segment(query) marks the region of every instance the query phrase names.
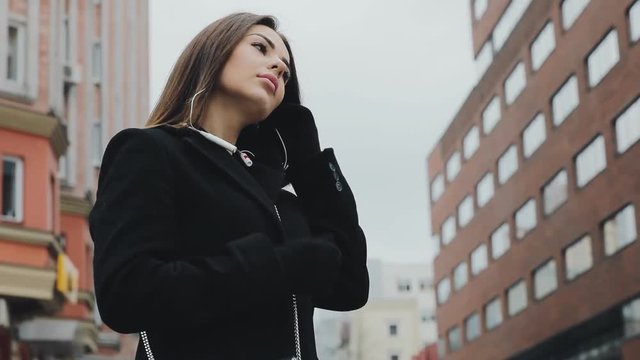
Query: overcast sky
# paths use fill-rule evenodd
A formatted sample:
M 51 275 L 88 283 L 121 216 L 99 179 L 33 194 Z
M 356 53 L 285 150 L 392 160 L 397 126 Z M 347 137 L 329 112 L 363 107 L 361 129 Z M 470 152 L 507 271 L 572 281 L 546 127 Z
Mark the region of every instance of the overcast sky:
M 321 146 L 333 148 L 357 200 L 361 224 L 368 239 L 369 257 L 396 262 L 424 261 L 431 258 L 430 227 L 426 158 L 475 83 L 475 72 L 472 59 L 469 0 L 325 0 L 321 1 L 303 0 L 150 0 L 151 106 L 155 103 L 179 54 L 194 35 L 211 22 L 232 12 L 243 11 L 275 15 L 280 21 L 280 30 L 289 37 L 296 60 L 304 103 L 314 114 L 319 130 Z

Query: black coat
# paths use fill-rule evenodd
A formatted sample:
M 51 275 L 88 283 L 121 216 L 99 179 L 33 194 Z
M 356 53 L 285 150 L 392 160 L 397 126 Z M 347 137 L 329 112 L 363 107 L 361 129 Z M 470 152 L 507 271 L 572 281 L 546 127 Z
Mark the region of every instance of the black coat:
M 331 232 L 341 250 L 343 263 L 339 278 L 330 294 L 323 298 L 297 296 L 303 360 L 317 359 L 312 319 L 314 307 L 340 311 L 354 310 L 363 306 L 368 298 L 368 280 L 365 237 L 359 225 L 353 195 L 337 163 L 332 149 L 327 149 L 287 172 L 285 179 L 293 184 L 298 197 L 281 189 L 285 172 L 257 163 L 247 169 L 223 148 L 209 141 L 191 129 L 162 126 L 148 129 L 127 129 L 117 134 L 108 144 L 102 163 L 96 201 L 89 218 L 91 235 L 94 241 L 94 277 L 98 308 L 105 324 L 120 333 L 146 332 L 156 360 L 274 360 L 294 356 L 294 331 L 292 297 L 283 267 L 274 249 L 280 244 L 290 241 L 302 241 L 312 233 Z M 145 350 L 141 340 L 135 359 L 146 359 Z

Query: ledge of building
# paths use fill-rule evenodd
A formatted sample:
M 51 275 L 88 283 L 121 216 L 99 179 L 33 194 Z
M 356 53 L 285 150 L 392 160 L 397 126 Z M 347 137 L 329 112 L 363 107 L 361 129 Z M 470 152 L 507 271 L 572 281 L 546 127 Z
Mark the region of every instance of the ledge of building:
M 4 105 L 0 105 L 0 128 L 10 129 L 34 135 L 43 137 L 48 139 L 57 158 L 64 154 L 69 144 L 65 127 L 56 117 Z
M 92 205 L 91 201 L 84 198 L 77 197 L 72 195 L 64 194 L 61 197 L 61 212 L 68 214 L 84 216 L 88 216 L 91 209 L 93 205 Z
M 0 239 L 4 239 L 38 246 L 51 246 L 56 252 L 56 254 L 62 253 L 63 251 L 60 245 L 53 234 L 49 232 L 38 230 L 30 229 L 18 226 L 13 226 L 4 224 L 0 224 Z
M 0 295 L 12 296 L 16 297 L 43 300 L 54 300 L 54 292 L 56 277 L 56 273 L 55 269 L 46 269 L 36 268 L 7 264 L 0 264 Z

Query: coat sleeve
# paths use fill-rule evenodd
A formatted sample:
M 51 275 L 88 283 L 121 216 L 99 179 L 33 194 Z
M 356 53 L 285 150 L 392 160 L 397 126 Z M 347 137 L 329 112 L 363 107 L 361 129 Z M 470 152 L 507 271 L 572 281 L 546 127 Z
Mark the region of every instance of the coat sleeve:
M 185 257 L 178 255 L 181 230 L 176 227 L 175 190 L 178 185 L 176 174 L 171 174 L 166 152 L 146 130 L 129 129 L 121 132 L 112 139 L 106 149 L 101 169 L 96 202 L 89 216 L 90 231 L 94 242 L 94 278 L 98 306 L 103 322 L 116 331 L 126 333 L 168 327 L 175 329 L 190 328 L 258 309 L 266 311 L 279 300 L 289 296 L 282 266 L 276 255 L 272 242 L 263 234 L 256 233 L 232 241 L 219 256 L 197 256 Z M 215 237 L 215 228 L 210 235 Z
M 367 251 L 365 236 L 359 224 L 355 200 L 350 188 L 341 171 L 335 157 L 333 149 L 327 149 L 303 163 L 289 169 L 287 175 L 293 186 L 309 223 L 312 233 L 324 233 L 328 232 L 334 235 L 336 243 L 342 252 L 342 266 L 339 277 L 332 292 L 324 298 L 314 298 L 314 306 L 328 310 L 343 311 L 355 310 L 365 305 L 368 299 L 369 289 L 369 278 L 366 265 Z

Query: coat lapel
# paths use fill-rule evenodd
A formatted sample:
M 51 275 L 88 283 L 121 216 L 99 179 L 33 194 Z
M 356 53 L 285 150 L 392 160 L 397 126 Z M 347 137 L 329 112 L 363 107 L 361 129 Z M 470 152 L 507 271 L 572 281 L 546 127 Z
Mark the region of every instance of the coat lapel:
M 243 169 L 241 164 L 236 160 L 223 148 L 202 137 L 201 135 L 190 129 L 183 129 L 188 132 L 184 139 L 190 146 L 194 148 L 225 174 L 247 194 L 263 207 L 276 221 L 279 221 L 274 206 L 274 202 L 262 188 L 260 184 L 252 177 L 250 173 Z

